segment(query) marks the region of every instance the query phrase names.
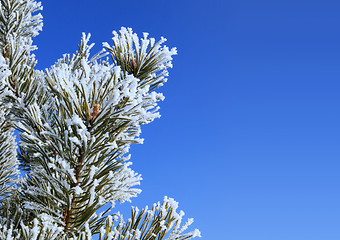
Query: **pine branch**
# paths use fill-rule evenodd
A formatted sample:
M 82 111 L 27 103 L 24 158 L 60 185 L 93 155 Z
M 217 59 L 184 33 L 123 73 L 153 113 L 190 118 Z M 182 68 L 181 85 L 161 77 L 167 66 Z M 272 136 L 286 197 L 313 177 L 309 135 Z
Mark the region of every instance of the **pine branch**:
M 36 48 L 32 44 L 32 37 L 36 36 L 41 29 L 42 25 L 42 18 L 40 14 L 35 14 L 36 11 L 41 10 L 41 4 L 31 0 L 20 1 L 18 0 L 0 0 L 0 45 L 1 49 L 0 54 L 0 118 L 0 161 L 1 179 L 6 179 L 2 182 L 1 191 L 1 196 L 0 209 L 1 227 L 14 228 L 14 232 L 18 230 L 21 221 L 26 222 L 28 218 L 23 208 L 21 199 L 20 186 L 23 180 L 18 177 L 17 147 L 13 133 L 17 119 L 13 118 L 13 114 L 19 116 L 22 110 L 26 110 L 21 106 L 28 106 L 38 91 L 38 83 L 36 77 L 37 73 L 34 73 L 34 67 L 36 62 L 31 52 Z
M 16 152 L 17 146 L 15 140 L 15 138 L 12 133 L 13 127 L 9 123 L 6 118 L 9 112 L 4 109 L 0 109 L 0 200 L 6 197 L 15 190 L 15 183 L 17 183 L 17 176 L 19 172 L 17 167 L 18 163 L 16 156 Z
M 141 132 L 141 125 L 149 123 L 159 116 L 157 102 L 164 99 L 163 94 L 153 91 L 165 82 L 172 58 L 177 52 L 162 45 L 167 40 L 163 38 L 158 42 L 144 34 L 141 40 L 129 29 L 122 28 L 119 33 L 113 32 L 113 47 L 104 42 L 105 50 L 101 51 L 90 58 L 90 50 L 94 44 L 88 44 L 90 35 L 83 35 L 78 51 L 71 56 L 67 54 L 44 73 L 35 70 L 36 60 L 31 52 L 37 48 L 32 45 L 32 39 L 42 28 L 42 16 L 35 12 L 42 9 L 41 4 L 31 0 L 0 0 L 0 106 L 0 139 L 0 169 L 4 170 L 0 177 L 0 197 L 6 198 L 1 202 L 0 213 L 0 239 L 92 239 L 93 234 L 105 239 L 183 239 L 188 239 L 199 235 L 198 231 L 182 234 L 189 222 L 179 229 L 182 214 L 176 214 L 177 203 L 167 197 L 162 204 L 155 205 L 149 212 L 145 209 L 140 213 L 134 208 L 131 220 L 124 224 L 122 220 L 115 228 L 112 222 L 112 217 L 120 215 L 111 213 L 116 201 L 124 202 L 137 195 L 141 191 L 134 187 L 140 183 L 141 177 L 130 168 L 128 151 L 131 144 L 144 142 L 139 136 Z M 18 172 L 14 137 L 10 134 L 15 125 L 20 132 L 19 158 L 23 168 L 27 171 L 27 177 L 19 182 L 14 177 Z M 97 215 L 98 210 L 111 202 L 108 209 Z M 106 54 L 111 54 L 112 64 L 107 60 L 101 60 Z
M 103 227 L 98 231 L 100 240 L 112 239 L 119 240 L 166 240 L 180 240 L 189 239 L 197 237 L 201 237 L 199 230 L 195 229 L 194 231 L 187 233 L 183 233 L 192 223 L 194 219 L 189 219 L 181 226 L 181 222 L 184 214 L 183 210 L 177 213 L 178 203 L 171 198 L 165 197 L 162 203 L 158 203 L 153 205 L 152 209 L 148 210 L 148 206 L 141 211 L 137 208 L 132 208 L 132 216 L 125 224 L 122 217 L 121 217 L 118 225 L 113 228 L 114 224 L 111 217 L 107 219 L 105 227 Z
M 126 74 L 131 74 L 140 80 L 140 86 L 149 85 L 151 91 L 163 85 L 167 80 L 168 73 L 167 68 L 172 68 L 172 55 L 177 55 L 177 49 L 173 47 L 170 51 L 167 46 L 161 46 L 167 40 L 162 37 L 161 40 L 155 43 L 155 39 L 153 38 L 148 39 L 148 33 L 143 33 L 143 39 L 139 40 L 137 34 L 133 33 L 131 28 L 125 29 L 127 28 L 122 27 L 119 34 L 115 30 L 113 33 L 114 37 L 112 38 L 113 42 L 113 46 L 110 46 L 107 42 L 102 45 L 111 53 L 111 57 L 115 65 L 121 67 Z
M 2 50 L 2 56 L 5 60 L 10 74 L 7 79 L 2 79 L 2 86 L 8 88 L 13 94 L 10 96 L 15 99 L 25 96 L 28 89 L 32 81 L 33 68 L 36 63 L 34 56 L 30 53 L 37 48 L 32 45 L 32 38 L 36 36 L 42 28 L 42 17 L 40 13 L 34 14 L 42 9 L 41 4 L 33 0 L 27 0 L 23 1 L 15 0 L 0 0 L 0 46 Z M 28 98 L 26 97 L 25 102 L 27 103 Z
M 141 191 L 131 187 L 138 185 L 141 178 L 129 168 L 128 157 L 125 157 L 131 143 L 139 143 L 140 126 L 150 122 L 155 118 L 159 117 L 157 105 L 157 101 L 164 99 L 161 93 L 150 92 L 150 85 L 121 70 L 119 66 L 110 65 L 107 61 L 99 62 L 89 59 L 89 53 L 92 45 L 88 45 L 89 36 L 83 36 L 78 52 L 71 57 L 67 54 L 46 72 L 45 78 L 52 95 L 52 102 L 56 104 L 48 110 L 46 106 L 39 104 L 31 105 L 22 117 L 20 125 L 22 143 L 21 147 L 22 157 L 31 170 L 25 194 L 26 198 L 26 208 L 31 209 L 37 217 L 42 214 L 52 215 L 55 223 L 62 225 L 69 234 L 84 230 L 84 223 L 88 223 L 91 228 L 96 228 L 105 222 L 106 216 L 95 217 L 95 212 L 109 202 L 113 203 L 117 200 L 124 203 Z M 158 66 L 169 63 L 162 58 L 159 58 Z

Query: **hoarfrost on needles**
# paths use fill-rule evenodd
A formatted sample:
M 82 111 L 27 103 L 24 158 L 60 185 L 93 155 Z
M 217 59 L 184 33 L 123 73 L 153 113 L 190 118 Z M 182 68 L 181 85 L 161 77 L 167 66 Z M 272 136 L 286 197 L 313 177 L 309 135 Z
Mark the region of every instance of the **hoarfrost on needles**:
M 160 117 L 158 102 L 164 100 L 164 95 L 155 90 L 166 82 L 169 74 L 167 69 L 172 67 L 172 56 L 177 54 L 176 48 L 169 49 L 164 43 L 167 39 L 163 37 L 157 42 L 145 32 L 141 38 L 129 28 L 122 27 L 119 32 L 113 31 L 113 45 L 103 42 L 103 50 L 91 57 L 90 51 L 94 44 L 90 44 L 90 34 L 82 34 L 78 51 L 72 55 L 66 54 L 52 66 L 44 71 L 35 70 L 36 59 L 32 51 L 36 49 L 31 39 L 42 30 L 42 16 L 36 12 L 42 9 L 41 3 L 33 0 L 7 0 L 0 3 L 0 38 L 2 33 L 7 33 L 0 40 L 6 43 L 0 57 L 0 200 L 12 194 L 16 197 L 23 195 L 16 207 L 25 206 L 19 210 L 12 206 L 15 211 L 20 211 L 26 219 L 16 223 L 15 229 L 11 217 L 0 219 L 0 238 L 18 240 L 25 236 L 25 240 L 60 239 L 90 239 L 98 233 L 101 239 L 119 239 L 162 238 L 168 234 L 168 240 L 177 239 L 186 239 L 201 235 L 198 230 L 182 234 L 194 220 L 190 219 L 181 226 L 183 211 L 177 212 L 178 204 L 174 199 L 165 197 L 162 203 L 157 203 L 150 209 L 133 208 L 133 216 L 125 223 L 120 213 L 111 213 L 117 201 L 121 202 L 130 201 L 142 191 L 135 186 L 140 185 L 141 175 L 132 170 L 129 152 L 130 144 L 143 143 L 140 126 Z M 19 156 L 28 176 L 18 181 L 19 172 L 18 168 L 17 147 L 13 133 L 15 126 L 20 132 L 20 147 Z M 107 211 L 97 212 L 108 203 L 112 204 Z M 111 61 L 101 59 L 107 55 L 111 55 Z M 136 218 L 143 219 L 144 223 L 136 223 Z M 9 211 L 2 209 L 0 203 L 0 213 Z M 158 223 L 151 226 L 151 222 Z

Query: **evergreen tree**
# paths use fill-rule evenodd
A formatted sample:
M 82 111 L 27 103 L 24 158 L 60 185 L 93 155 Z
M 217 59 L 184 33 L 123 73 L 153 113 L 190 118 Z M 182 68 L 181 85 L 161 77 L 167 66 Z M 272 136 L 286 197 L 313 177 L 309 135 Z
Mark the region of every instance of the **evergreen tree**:
M 168 74 L 167 68 L 172 67 L 171 61 L 177 50 L 164 46 L 165 38 L 157 42 L 145 33 L 141 39 L 130 29 L 123 28 L 118 32 L 113 32 L 113 44 L 103 43 L 103 50 L 95 54 L 89 55 L 93 44 L 89 44 L 90 35 L 83 34 L 77 52 L 72 55 L 66 54 L 47 70 L 41 71 L 35 69 L 36 61 L 33 52 L 36 48 L 32 43 L 32 38 L 36 36 L 42 28 L 41 4 L 33 0 L 0 0 L 0 168 L 0 239 L 25 239 L 29 240 L 42 239 L 115 239 L 119 240 L 128 239 L 158 240 L 165 239 L 189 239 L 200 235 L 199 230 L 183 233 L 192 222 L 192 218 L 182 224 L 183 211 L 177 211 L 178 203 L 172 199 L 165 197 L 163 202 L 154 204 L 151 209 L 145 208 L 140 211 L 136 208 L 132 208 L 132 217 L 125 223 L 119 212 L 114 211 L 116 201 L 125 202 L 138 195 L 141 176 L 131 169 L 128 152 L 131 144 L 142 143 L 140 132 L 141 125 L 149 123 L 159 116 L 157 102 L 163 100 L 163 94 L 154 91 L 166 82 Z M 13 133 L 14 129 L 19 130 L 19 152 Z M 20 177 L 19 166 L 25 173 L 24 177 Z

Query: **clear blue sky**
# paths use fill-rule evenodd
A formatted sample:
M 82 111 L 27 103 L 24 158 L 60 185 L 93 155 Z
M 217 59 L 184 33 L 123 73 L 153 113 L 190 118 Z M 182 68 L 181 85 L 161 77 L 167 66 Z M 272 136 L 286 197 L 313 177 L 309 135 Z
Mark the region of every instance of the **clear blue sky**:
M 40 47 L 36 53 L 40 69 L 50 66 L 64 53 L 76 51 L 82 32 L 90 32 L 98 51 L 103 41 L 111 42 L 111 30 L 119 30 L 121 26 L 130 27 L 139 34 L 146 31 L 156 38 L 163 36 L 168 39 L 168 46 L 178 48 L 179 55 L 175 57 L 168 83 L 161 89 L 167 97 L 161 105 L 162 118 L 142 128 L 145 144 L 132 146 L 133 168 L 145 177 L 141 186 L 143 193 L 131 203 L 140 207 L 163 199 L 164 194 L 180 201 L 180 208 L 186 212 L 186 216 L 195 218 L 194 226 L 200 229 L 204 240 L 340 240 L 340 45 L 340 2 L 335 0 L 266 0 L 220 0 L 125 1 L 107 0 L 65 0 L 51 1 L 43 0 L 44 30 L 34 41 Z M 130 205 L 116 205 L 122 211 Z

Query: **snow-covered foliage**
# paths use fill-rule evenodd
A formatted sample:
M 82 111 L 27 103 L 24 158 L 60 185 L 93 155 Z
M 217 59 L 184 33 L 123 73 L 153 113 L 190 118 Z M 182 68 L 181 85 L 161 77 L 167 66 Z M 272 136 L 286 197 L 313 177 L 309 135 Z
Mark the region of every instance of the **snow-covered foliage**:
M 17 167 L 18 165 L 18 161 L 16 157 L 16 152 L 17 146 L 15 141 L 15 137 L 13 135 L 13 129 L 9 122 L 5 119 L 9 112 L 4 109 L 0 109 L 0 198 L 6 197 L 10 193 L 14 190 L 14 183 L 16 183 L 19 172 Z
M 72 55 L 66 54 L 48 69 L 43 72 L 34 69 L 35 65 L 34 55 L 30 52 L 36 48 L 32 44 L 32 37 L 36 36 L 42 27 L 42 16 L 34 12 L 42 9 L 41 4 L 31 0 L 0 0 L 0 46 L 2 50 L 0 57 L 0 168 L 0 197 L 6 197 L 0 204 L 0 239 L 91 239 L 96 236 L 102 239 L 187 239 L 201 235 L 198 230 L 187 233 L 183 233 L 192 222 L 191 218 L 181 227 L 182 212 L 176 213 L 177 204 L 172 198 L 165 198 L 162 204 L 155 204 L 151 210 L 144 209 L 139 214 L 137 207 L 133 209 L 131 218 L 126 224 L 118 213 L 113 211 L 116 201 L 123 203 L 138 195 L 141 190 L 137 188 L 142 178 L 131 169 L 129 150 L 131 144 L 144 142 L 140 137 L 141 125 L 149 123 L 160 117 L 158 103 L 164 99 L 163 95 L 154 90 L 166 83 L 168 74 L 167 68 L 172 67 L 172 56 L 177 54 L 176 50 L 164 46 L 165 38 L 157 42 L 145 33 L 141 39 L 129 28 L 122 28 L 119 33 L 113 31 L 113 45 L 104 42 L 103 50 L 91 56 L 90 51 L 93 45 L 89 43 L 90 35 L 83 34 L 78 51 Z M 19 150 L 17 159 L 15 139 L 12 132 L 15 126 L 20 132 Z M 26 174 L 25 178 L 18 181 L 18 159 Z M 120 216 L 120 222 L 113 221 Z
M 3 69 L 10 73 L 9 77 L 0 79 L 0 86 L 4 86 L 10 89 L 14 92 L 11 96 L 16 98 L 21 97 L 26 94 L 28 88 L 30 88 L 29 84 L 33 74 L 35 62 L 35 56 L 30 52 L 37 48 L 32 44 L 32 37 L 37 36 L 42 29 L 42 18 L 41 14 L 35 12 L 42 10 L 41 3 L 33 0 L 0 0 L 0 44 L 2 55 L 0 62 L 5 61 Z
M 39 222 L 38 219 L 34 219 L 31 225 L 27 226 L 21 221 L 20 228 L 20 232 L 12 225 L 9 226 L 5 225 L 0 225 L 0 239 L 13 240 L 64 240 L 68 239 L 64 233 L 62 227 L 59 227 L 55 224 L 50 223 L 46 221 Z
M 187 239 L 201 236 L 200 232 L 197 228 L 194 231 L 182 234 L 193 222 L 192 218 L 188 219 L 182 226 L 181 223 L 184 213 L 183 211 L 177 212 L 176 211 L 178 207 L 178 203 L 171 198 L 165 197 L 162 203 L 159 202 L 154 204 L 150 211 L 147 207 L 140 211 L 137 207 L 132 208 L 132 217 L 125 223 L 122 217 L 121 217 L 119 222 L 108 235 L 114 240 L 133 239 L 157 239 L 178 240 Z M 101 228 L 100 240 L 105 239 L 104 236 L 105 229 Z M 111 219 L 108 219 L 107 225 L 113 226 Z

